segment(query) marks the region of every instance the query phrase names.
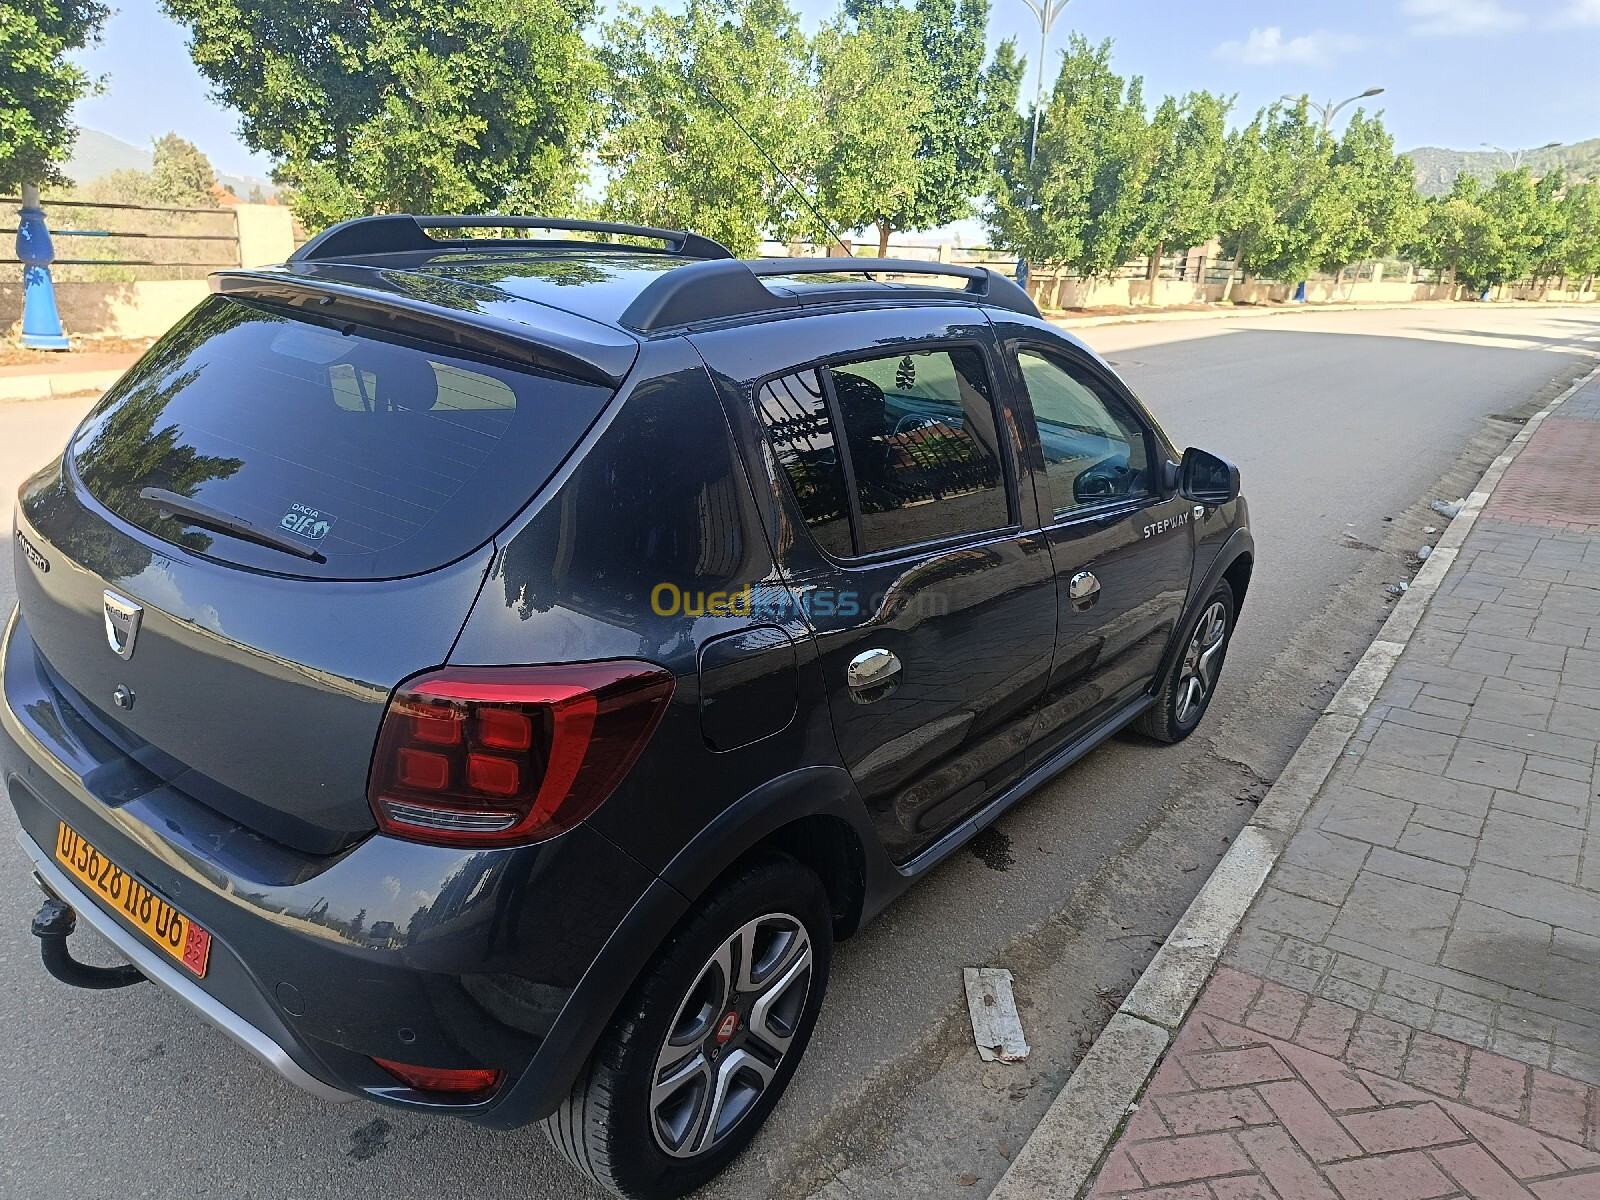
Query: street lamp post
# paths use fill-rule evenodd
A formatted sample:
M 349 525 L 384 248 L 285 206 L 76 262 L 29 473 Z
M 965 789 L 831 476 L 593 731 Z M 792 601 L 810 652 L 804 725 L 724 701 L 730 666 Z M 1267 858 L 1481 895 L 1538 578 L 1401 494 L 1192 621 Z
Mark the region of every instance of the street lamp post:
M 1324 132 L 1329 130 L 1337 114 L 1345 107 L 1358 100 L 1372 97 L 1381 94 L 1385 89 L 1381 87 L 1373 87 L 1360 94 L 1335 103 L 1331 99 L 1326 105 L 1309 100 L 1309 97 L 1286 94 L 1280 98 L 1290 101 L 1306 99 L 1309 107 L 1317 111 L 1321 117 L 1321 126 Z
M 1033 12 L 1040 26 L 1041 36 L 1038 69 L 1038 83 L 1029 154 L 1029 162 L 1031 166 L 1035 156 L 1043 101 L 1045 93 L 1045 63 L 1047 51 L 1047 40 L 1054 23 L 1065 9 L 1070 0 L 1022 0 Z
M 1525 154 L 1534 153 L 1557 148 L 1563 144 L 1558 141 L 1554 141 L 1539 147 L 1509 150 L 1487 142 L 1481 143 L 1484 147 L 1505 155 L 1512 170 L 1518 169 L 1522 165 Z

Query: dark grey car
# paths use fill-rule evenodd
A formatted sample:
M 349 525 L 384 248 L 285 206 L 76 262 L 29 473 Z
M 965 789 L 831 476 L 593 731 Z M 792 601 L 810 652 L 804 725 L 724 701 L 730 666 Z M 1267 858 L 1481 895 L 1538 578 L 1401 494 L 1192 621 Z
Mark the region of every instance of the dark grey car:
M 20 604 L 5 633 L 0 753 L 28 852 L 48 899 L 35 921 L 47 968 L 79 987 L 158 982 L 293 1082 L 327 1099 L 355 1096 L 507 1128 L 541 1119 L 572 1163 L 621 1195 L 678 1196 L 722 1169 L 770 1112 L 799 1061 L 821 1003 L 833 945 L 1039 784 L 1125 725 L 1167 742 L 1192 732 L 1211 698 L 1254 560 L 1236 469 L 1206 453 L 1177 451 L 1107 364 L 1041 319 L 1016 285 L 983 268 L 856 260 L 738 260 L 708 240 L 672 231 L 530 219 L 377 217 L 328 229 L 281 268 L 221 273 L 210 298 L 148 352 L 90 413 L 63 453 L 22 486 L 14 536 Z M 122 950 L 127 968 L 88 968 L 67 947 L 80 919 Z M 510 226 L 537 226 L 555 238 L 471 236 Z

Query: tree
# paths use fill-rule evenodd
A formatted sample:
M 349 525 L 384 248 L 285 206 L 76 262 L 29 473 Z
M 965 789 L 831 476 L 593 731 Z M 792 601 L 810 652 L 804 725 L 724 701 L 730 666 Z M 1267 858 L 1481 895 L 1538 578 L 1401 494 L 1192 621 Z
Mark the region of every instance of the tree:
M 819 32 L 815 42 L 816 105 L 822 141 L 805 159 L 816 163 L 816 204 L 833 228 L 850 230 L 871 226 L 878 231 L 879 256 L 884 256 L 895 217 L 917 201 L 922 164 L 919 130 L 929 117 L 933 102 L 927 77 L 913 66 L 912 50 L 918 44 L 916 26 L 911 11 L 894 6 L 870 10 L 854 21 L 845 14 Z M 817 230 L 812 237 L 826 237 L 826 230 Z
M 1566 233 L 1566 239 L 1560 272 L 1569 278 L 1580 279 L 1592 284 L 1595 276 L 1600 273 L 1600 184 L 1592 181 L 1571 185 L 1560 201 Z
M 1332 166 L 1332 138 L 1309 116 L 1304 99 L 1291 108 L 1276 104 L 1258 114 L 1252 123 L 1229 138 L 1222 207 L 1225 246 L 1246 278 L 1261 276 L 1287 282 L 1302 280 L 1331 253 L 1332 232 L 1350 223 L 1353 201 L 1342 192 Z
M 162 0 L 167 13 L 190 28 L 193 58 L 220 101 L 240 111 L 243 142 L 275 159 L 274 179 L 288 187 L 297 214 L 310 229 L 367 212 L 566 212 L 574 206 L 594 125 L 598 67 L 581 34 L 593 18 L 593 0 L 393 0 L 380 6 L 320 0 Z
M 1449 194 L 1426 201 L 1423 225 L 1417 242 L 1409 252 L 1425 265 L 1445 271 L 1451 283 L 1460 283 L 1477 292 L 1487 285 L 1491 261 L 1498 255 L 1498 236 L 1483 205 L 1483 189 L 1476 177 L 1463 173 L 1457 176 Z
M 1357 109 L 1331 154 L 1331 186 L 1343 202 L 1336 214 L 1339 222 L 1329 230 L 1319 264 L 1324 271 L 1342 273 L 1344 268 L 1363 259 L 1389 254 L 1415 237 L 1422 220 L 1421 199 L 1416 189 L 1414 167 L 1409 157 L 1395 154 L 1393 139 L 1377 116 L 1370 118 Z
M 1149 256 L 1148 277 L 1156 280 L 1165 248 L 1185 250 L 1206 243 L 1220 232 L 1220 195 L 1226 146 L 1225 120 L 1233 101 L 1204 92 L 1189 93 L 1180 101 L 1168 97 L 1160 104 L 1150 126 L 1152 160 L 1141 203 L 1142 219 L 1135 250 Z
M 70 153 L 77 131 L 68 118 L 71 108 L 81 98 L 99 89 L 100 84 L 65 56 L 95 41 L 110 9 L 95 0 L 53 0 L 49 3 L 0 0 L 0 190 L 13 191 L 25 182 L 43 185 L 65 183 L 60 167 Z
M 150 173 L 149 194 L 158 203 L 181 206 L 204 206 L 215 205 L 216 174 L 207 156 L 194 145 L 172 131 L 154 141 L 153 165 Z
M 1033 262 L 1067 267 L 1086 277 L 1108 275 L 1127 260 L 1147 230 L 1142 204 L 1156 153 L 1142 102 L 1142 80 L 1125 81 L 1110 69 L 1110 40 L 1093 47 L 1081 36 L 1073 35 L 1040 125 L 1036 151 L 1030 163 L 1027 151 L 1029 122 L 1016 118 L 1001 161 L 1000 178 L 987 218 L 995 239 Z
M 907 45 L 912 70 L 923 80 L 931 103 L 915 125 L 917 139 L 915 188 L 880 226 L 880 248 L 887 248 L 888 232 L 929 229 L 971 216 L 975 200 L 989 191 L 1000 146 L 1014 122 L 1018 91 L 1026 65 L 1009 38 L 998 46 L 993 61 L 985 68 L 989 0 L 916 0 L 911 9 L 916 33 Z M 846 11 L 858 19 L 901 7 L 899 0 L 847 0 Z
M 771 163 L 793 173 L 792 164 L 804 161 L 815 107 L 809 76 L 809 48 L 795 12 L 782 0 L 688 0 L 681 12 L 645 11 L 624 4 L 606 30 L 601 57 L 607 71 L 609 114 L 599 157 L 611 174 L 604 203 L 616 215 L 663 226 L 689 228 L 722 241 L 743 254 L 755 251 L 765 230 L 781 236 L 804 225 L 796 213 L 802 203 Z
M 1487 252 L 1481 265 L 1483 284 L 1496 286 L 1511 282 L 1531 274 L 1536 266 L 1544 233 L 1541 209 L 1543 202 L 1538 185 L 1526 166 L 1513 171 L 1502 171 L 1483 195 L 1482 208 L 1493 236 L 1486 242 Z

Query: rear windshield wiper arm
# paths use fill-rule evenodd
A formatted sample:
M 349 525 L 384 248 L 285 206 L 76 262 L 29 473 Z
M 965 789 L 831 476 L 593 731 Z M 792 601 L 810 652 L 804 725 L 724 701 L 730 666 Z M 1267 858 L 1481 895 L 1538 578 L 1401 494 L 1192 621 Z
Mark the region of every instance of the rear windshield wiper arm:
M 258 527 L 242 519 L 166 489 L 147 487 L 139 491 L 140 498 L 157 505 L 164 517 L 178 516 L 196 525 L 317 563 L 326 563 L 326 556 L 276 531 Z

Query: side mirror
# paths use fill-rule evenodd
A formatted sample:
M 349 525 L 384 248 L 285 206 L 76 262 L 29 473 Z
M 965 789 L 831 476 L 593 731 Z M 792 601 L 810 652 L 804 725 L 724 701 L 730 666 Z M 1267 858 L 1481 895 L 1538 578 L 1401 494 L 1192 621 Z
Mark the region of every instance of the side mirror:
M 1237 499 L 1240 493 L 1240 473 L 1237 466 L 1213 454 L 1191 447 L 1184 452 L 1179 472 L 1179 491 L 1185 498 L 1210 506 L 1222 505 Z

